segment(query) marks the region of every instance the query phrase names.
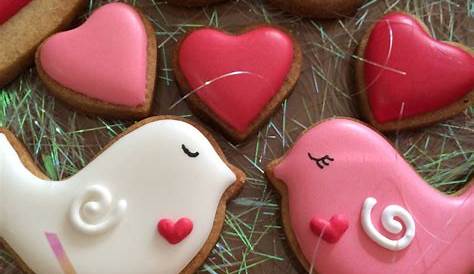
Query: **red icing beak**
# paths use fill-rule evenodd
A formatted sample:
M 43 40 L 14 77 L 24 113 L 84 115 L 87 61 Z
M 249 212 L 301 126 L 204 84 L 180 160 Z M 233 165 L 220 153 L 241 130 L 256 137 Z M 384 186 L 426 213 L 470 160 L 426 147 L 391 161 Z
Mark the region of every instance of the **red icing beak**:
M 329 221 L 321 218 L 313 217 L 310 222 L 310 227 L 313 233 L 321 238 L 325 241 L 332 244 L 338 242 L 348 228 L 349 227 L 349 223 L 346 217 L 343 214 L 333 215 Z
M 174 245 L 179 243 L 185 239 L 193 230 L 193 224 L 191 220 L 187 218 L 180 218 L 176 223 L 169 219 L 161 219 L 157 225 L 157 229 L 160 235 L 164 237 L 169 243 Z

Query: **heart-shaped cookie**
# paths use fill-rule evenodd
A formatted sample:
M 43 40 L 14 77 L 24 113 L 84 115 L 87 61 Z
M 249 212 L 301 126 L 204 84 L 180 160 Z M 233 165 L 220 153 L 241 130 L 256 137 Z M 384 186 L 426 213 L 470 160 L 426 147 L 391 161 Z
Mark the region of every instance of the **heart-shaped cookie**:
M 287 11 L 296 15 L 321 18 L 324 19 L 329 19 L 349 16 L 354 13 L 357 9 L 365 1 L 361 0 L 270 0 L 271 3 Z
M 301 66 L 301 52 L 298 45 L 286 31 L 267 25 L 263 25 L 250 28 L 238 36 L 210 28 L 204 28 L 191 32 L 180 42 L 175 55 L 174 64 L 177 80 L 192 109 L 205 120 L 210 120 L 230 139 L 237 142 L 242 141 L 255 132 L 267 121 L 283 100 L 289 96 L 300 74 Z
M 321 218 L 313 217 L 310 222 L 310 226 L 313 233 L 320 237 L 325 241 L 329 243 L 335 243 L 339 241 L 342 236 L 346 231 L 350 227 L 346 217 L 340 214 L 334 216 L 328 221 Z
M 87 4 L 87 0 L 44 0 L 38 1 L 18 0 L 0 0 L 0 87 L 4 86 L 17 77 L 33 60 L 35 51 L 37 47 L 45 38 L 54 33 L 65 28 L 81 11 Z
M 150 112 L 153 99 L 157 57 L 156 40 L 153 28 L 146 18 L 139 12 L 129 5 L 121 3 L 111 3 L 98 8 L 83 25 L 73 30 L 56 34 L 47 39 L 38 49 L 36 59 L 39 75 L 52 93 L 66 103 L 86 113 L 116 118 L 136 118 L 148 116 Z
M 380 130 L 389 131 L 424 126 L 450 117 L 462 111 L 474 103 L 474 52 L 466 47 L 455 43 L 438 41 L 431 37 L 425 25 L 416 18 L 408 14 L 397 12 L 386 15 L 375 23 L 370 29 L 361 44 L 358 53 L 364 60 L 356 62 L 356 79 L 362 102 L 362 108 L 370 123 Z
M 169 219 L 164 219 L 160 220 L 157 226 L 157 229 L 161 236 L 167 240 L 171 244 L 176 245 L 182 241 L 192 232 L 193 228 L 193 223 L 190 219 L 186 218 L 181 218 L 176 222 Z
M 474 228 L 474 180 L 456 195 L 445 195 L 429 185 L 382 135 L 367 126 L 352 119 L 337 118 L 323 121 L 306 130 L 283 157 L 271 162 L 264 172 L 281 195 L 282 221 L 291 247 L 307 270 L 313 269 L 318 273 L 378 273 L 397 274 L 401 273 L 420 274 L 469 273 L 474 270 L 472 235 Z M 334 161 L 326 161 L 323 169 L 315 159 L 330 159 Z M 335 214 L 335 218 L 328 222 L 326 218 Z M 335 233 L 331 239 L 329 232 Z

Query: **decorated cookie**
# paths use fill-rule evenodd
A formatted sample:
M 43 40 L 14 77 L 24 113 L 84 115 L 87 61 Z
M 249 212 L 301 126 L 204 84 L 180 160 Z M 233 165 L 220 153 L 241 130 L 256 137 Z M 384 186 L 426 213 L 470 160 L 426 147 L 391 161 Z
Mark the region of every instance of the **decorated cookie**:
M 193 111 L 200 117 L 213 123 L 230 139 L 237 142 L 244 140 L 259 129 L 279 107 L 282 101 L 289 96 L 300 74 L 302 59 L 302 55 L 299 46 L 286 31 L 267 25 L 262 25 L 245 30 L 242 34 L 234 35 L 211 28 L 203 28 L 191 32 L 182 39 L 176 51 L 174 62 L 176 77 L 183 94 Z
M 205 260 L 218 239 L 223 224 L 227 201 L 236 194 L 243 184 L 245 176 L 241 171 L 227 162 L 222 152 L 210 135 L 199 127 L 176 117 L 167 116 L 150 118 L 135 125 L 119 137 L 79 173 L 61 182 L 52 182 L 36 168 L 26 151 L 8 131 L 2 130 L 0 134 L 1 163 L 0 184 L 0 205 L 4 210 L 0 210 L 0 238 L 18 257 L 28 272 L 41 273 L 194 273 Z
M 167 2 L 173 5 L 187 7 L 194 7 L 205 6 L 207 5 L 225 1 L 226 0 L 168 0 Z
M 432 274 L 455 273 L 471 273 L 474 269 L 472 235 L 474 228 L 474 182 L 470 183 L 463 191 L 454 196 L 445 195 L 428 185 L 390 144 L 380 135 L 368 127 L 350 119 L 331 119 L 318 124 L 304 133 L 285 156 L 271 163 L 266 170 L 267 176 L 282 196 L 282 214 L 285 230 L 292 248 L 307 270 L 313 269 L 318 273 L 365 273 L 369 274 L 388 273 Z
M 463 111 L 474 102 L 474 52 L 466 47 L 452 42 L 440 42 L 431 37 L 426 27 L 420 20 L 409 14 L 395 12 L 384 16 L 373 25 L 361 42 L 358 54 L 364 60 L 356 63 L 356 79 L 362 104 L 362 109 L 369 122 L 379 130 L 390 131 L 425 126 L 446 119 Z
M 136 118 L 145 117 L 150 114 L 154 93 L 157 56 L 156 38 L 153 28 L 147 19 L 139 12 L 129 5 L 121 3 L 111 3 L 98 8 L 83 25 L 73 30 L 56 34 L 47 39 L 39 48 L 36 55 L 37 68 L 40 76 L 51 93 L 69 105 L 83 112 L 115 118 Z
M 88 0 L 70 0 L 66 1 L 62 0 L 0 0 L 0 87 L 4 86 L 17 77 L 34 59 L 34 53 L 38 45 L 47 37 L 53 33 L 65 28 L 80 12 L 87 4 Z
M 296 15 L 321 18 L 324 19 L 329 19 L 349 16 L 354 13 L 357 9 L 363 2 L 363 0 L 270 0 L 270 2 L 279 7 L 287 11 Z

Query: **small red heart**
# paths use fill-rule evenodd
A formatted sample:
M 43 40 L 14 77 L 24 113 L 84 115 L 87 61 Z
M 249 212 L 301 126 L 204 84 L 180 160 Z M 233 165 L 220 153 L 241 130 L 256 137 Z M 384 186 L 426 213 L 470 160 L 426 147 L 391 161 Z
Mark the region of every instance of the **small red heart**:
M 363 65 L 363 76 L 364 88 L 373 118 L 377 123 L 388 123 L 438 111 L 462 100 L 470 93 L 474 91 L 474 56 L 464 47 L 450 43 L 435 40 L 427 31 L 422 23 L 411 15 L 395 12 L 385 16 L 375 24 L 367 40 L 367 44 L 361 53 L 366 61 Z
M 320 218 L 314 217 L 310 222 L 310 227 L 313 233 L 320 237 L 324 240 L 329 243 L 334 243 L 338 242 L 349 226 L 349 223 L 347 219 L 344 215 L 338 214 L 331 217 L 330 221 Z
M 174 245 L 179 243 L 183 240 L 192 232 L 193 228 L 193 223 L 190 219 L 186 218 L 180 218 L 176 223 L 169 219 L 161 219 L 158 224 L 157 227 L 158 232 L 166 239 L 169 243 Z
M 269 103 L 281 90 L 296 58 L 292 38 L 281 30 L 267 26 L 261 26 L 239 35 L 234 35 L 210 28 L 204 28 L 193 32 L 184 39 L 179 47 L 177 64 L 178 70 L 185 80 L 187 92 L 195 91 L 202 104 L 213 112 L 213 116 L 227 125 L 235 132 L 243 135 L 259 117 L 264 109 Z
M 31 1 L 32 0 L 1 0 L 0 3 L 0 24 L 2 24 L 12 17 Z

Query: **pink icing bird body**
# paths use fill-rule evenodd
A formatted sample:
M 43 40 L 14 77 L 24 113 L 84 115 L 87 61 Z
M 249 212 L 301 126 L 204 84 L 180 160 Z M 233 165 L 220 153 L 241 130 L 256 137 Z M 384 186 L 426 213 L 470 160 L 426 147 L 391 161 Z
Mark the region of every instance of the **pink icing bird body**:
M 448 196 L 429 186 L 383 137 L 366 126 L 349 119 L 331 119 L 317 125 L 305 133 L 285 156 L 269 165 L 269 177 L 276 184 L 285 184 L 288 201 L 289 221 L 285 226 L 290 225 L 298 246 L 307 266 L 311 265 L 320 274 L 335 273 L 469 273 L 474 270 L 473 219 L 474 202 L 472 182 L 457 196 Z M 325 228 L 332 234 L 325 237 Z

